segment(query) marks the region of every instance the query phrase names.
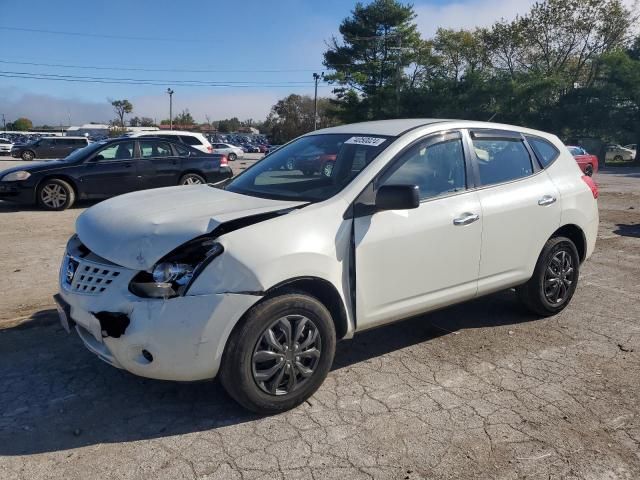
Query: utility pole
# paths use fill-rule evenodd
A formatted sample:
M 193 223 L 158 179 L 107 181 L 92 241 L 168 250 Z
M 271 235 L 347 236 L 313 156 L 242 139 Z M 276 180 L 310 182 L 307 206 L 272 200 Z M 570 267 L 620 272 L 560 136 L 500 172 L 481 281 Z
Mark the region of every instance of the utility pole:
M 6 131 L 6 125 L 5 114 L 2 114 L 2 119 L 4 132 L 6 133 L 7 129 Z
M 173 130 L 172 115 L 172 96 L 174 92 L 171 88 L 168 88 L 167 91 L 168 95 L 169 93 L 170 101 L 170 105 L 169 103 L 170 111 L 170 119 L 169 117 L 170 123 L 170 130 Z
M 317 123 L 318 119 L 317 112 L 317 103 L 318 85 L 318 81 L 322 78 L 324 77 L 324 73 L 319 74 L 317 73 L 313 73 L 313 76 L 315 84 L 314 105 L 314 130 L 317 130 Z

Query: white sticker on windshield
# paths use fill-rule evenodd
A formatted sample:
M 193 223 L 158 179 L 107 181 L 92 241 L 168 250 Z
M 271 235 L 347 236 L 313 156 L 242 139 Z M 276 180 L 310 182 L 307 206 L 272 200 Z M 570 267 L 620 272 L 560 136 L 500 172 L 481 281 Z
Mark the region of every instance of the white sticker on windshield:
M 385 138 L 371 137 L 358 136 L 354 136 L 343 143 L 348 144 L 355 144 L 360 145 L 375 146 L 375 147 L 379 146 L 387 140 Z

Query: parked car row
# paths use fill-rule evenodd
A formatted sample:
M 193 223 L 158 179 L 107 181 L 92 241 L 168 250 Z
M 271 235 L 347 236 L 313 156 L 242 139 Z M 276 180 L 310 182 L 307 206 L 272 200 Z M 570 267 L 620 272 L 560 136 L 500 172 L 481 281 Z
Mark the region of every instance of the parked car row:
M 26 161 L 31 161 L 35 159 L 57 159 L 66 157 L 75 150 L 86 147 L 90 141 L 85 137 L 73 137 L 61 136 L 59 137 L 43 137 L 25 144 L 14 144 L 10 152 L 11 156 L 15 158 L 20 158 Z
M 138 190 L 177 185 L 187 185 L 217 182 L 231 177 L 232 173 L 225 155 L 217 154 L 205 154 L 200 150 L 177 140 L 177 135 L 170 138 L 141 136 L 137 137 L 124 137 L 93 143 L 75 151 L 62 160 L 19 166 L 0 172 L 0 199 L 25 204 L 38 204 L 47 210 L 63 210 L 73 205 L 76 199 L 100 199 Z

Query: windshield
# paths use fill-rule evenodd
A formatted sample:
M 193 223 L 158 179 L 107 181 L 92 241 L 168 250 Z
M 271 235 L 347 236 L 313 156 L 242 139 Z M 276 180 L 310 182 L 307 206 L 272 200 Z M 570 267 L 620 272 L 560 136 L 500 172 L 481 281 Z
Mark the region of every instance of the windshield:
M 82 148 L 73 151 L 73 152 L 63 159 L 63 161 L 68 162 L 74 162 L 82 159 L 89 155 L 100 148 L 101 148 L 107 143 L 103 142 L 95 142 L 97 143 L 92 143 Z
M 300 138 L 275 151 L 237 177 L 226 186 L 227 190 L 237 193 L 273 199 L 309 201 L 314 202 L 325 200 L 336 194 L 352 180 L 381 152 L 391 144 L 394 138 L 386 136 L 371 137 L 348 134 L 320 134 Z

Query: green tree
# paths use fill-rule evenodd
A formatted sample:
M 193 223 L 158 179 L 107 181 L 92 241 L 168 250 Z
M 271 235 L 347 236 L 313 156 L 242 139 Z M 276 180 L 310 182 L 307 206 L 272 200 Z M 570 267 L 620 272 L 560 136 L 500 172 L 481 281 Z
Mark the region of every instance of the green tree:
M 412 6 L 403 4 L 395 0 L 375 0 L 367 5 L 358 2 L 348 18 L 344 19 L 339 28 L 341 39 L 334 37 L 329 41 L 329 48 L 324 54 L 324 65 L 334 71 L 325 78 L 329 83 L 337 85 L 334 91 L 338 99 L 346 108 L 341 110 L 349 117 L 349 111 L 355 107 L 364 118 L 381 118 L 396 116 L 400 113 L 397 102 L 403 80 L 403 70 L 412 64 L 422 43 L 414 21 L 415 14 Z
M 173 121 L 174 127 L 175 125 L 182 126 L 191 126 L 196 123 L 194 119 L 187 108 L 174 117 Z
M 32 121 L 27 118 L 23 117 L 21 117 L 17 119 L 12 123 L 12 129 L 18 131 L 27 131 L 32 129 L 33 127 Z
M 219 120 L 217 123 L 217 128 L 219 132 L 224 133 L 236 132 L 242 125 L 240 121 L 237 117 L 234 117 L 230 119 Z
M 109 101 L 113 108 L 119 120 L 119 125 L 123 128 L 125 127 L 124 116 L 132 112 L 133 110 L 133 105 L 126 99 L 121 100 L 109 100 Z
M 303 96 L 292 94 L 283 99 L 279 100 L 272 108 L 270 113 L 264 125 L 266 131 L 270 133 L 273 142 L 277 144 L 284 143 L 303 134 L 313 130 L 314 122 L 314 99 L 309 96 Z M 331 101 L 325 98 L 318 98 L 318 128 L 322 128 L 330 126 L 336 123 L 334 110 Z

